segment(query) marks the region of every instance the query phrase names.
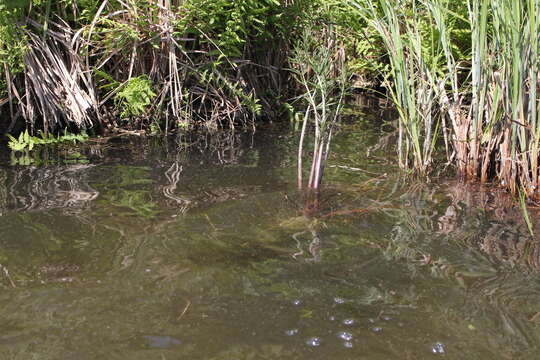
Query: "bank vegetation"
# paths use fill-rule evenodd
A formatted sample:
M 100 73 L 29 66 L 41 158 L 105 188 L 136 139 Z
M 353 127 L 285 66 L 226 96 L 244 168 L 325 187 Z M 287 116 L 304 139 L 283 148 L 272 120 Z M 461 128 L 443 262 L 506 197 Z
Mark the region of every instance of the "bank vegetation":
M 497 183 L 533 201 L 540 199 L 538 67 L 540 24 L 540 6 L 537 0 L 467 0 L 454 2 L 446 0 L 90 0 L 6 0 L 0 6 L 0 131 L 7 133 L 57 133 L 61 131 L 138 129 L 165 134 L 197 127 L 216 128 L 255 127 L 261 120 L 290 118 L 301 123 L 302 144 L 307 130 L 314 129 L 315 141 L 308 187 L 318 187 L 332 135 L 347 91 L 352 87 L 392 99 L 398 114 L 396 140 L 399 163 L 404 168 L 426 176 L 449 164 L 461 179 Z M 299 186 L 304 183 L 299 165 Z

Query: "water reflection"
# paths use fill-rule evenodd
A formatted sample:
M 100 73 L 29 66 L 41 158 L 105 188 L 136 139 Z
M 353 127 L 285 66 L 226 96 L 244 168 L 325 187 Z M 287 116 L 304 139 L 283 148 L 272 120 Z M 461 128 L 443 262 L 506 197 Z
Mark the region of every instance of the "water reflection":
M 58 209 L 68 215 L 80 214 L 87 210 L 90 203 L 98 197 L 99 193 L 88 184 L 88 176 L 93 165 L 76 164 L 72 165 L 37 167 L 31 166 L 2 169 L 0 179 L 2 186 L 0 193 L 0 212 L 4 213 L 8 210 L 15 211 L 37 211 Z
M 374 132 L 345 132 L 335 140 L 340 151 L 332 155 L 324 189 L 315 200 L 294 190 L 295 136 L 282 133 L 214 138 L 163 140 L 123 139 L 81 150 L 90 163 L 0 168 L 0 288 L 0 351 L 6 359 L 172 359 L 179 358 L 202 359 L 256 358 L 261 359 L 428 359 L 439 356 L 451 359 L 535 358 L 540 340 L 540 282 L 538 278 L 538 241 L 530 238 L 518 208 L 512 208 L 512 200 L 494 190 L 452 183 L 413 185 L 393 176 L 392 164 L 382 158 L 384 149 L 373 150 L 372 157 L 359 156 L 378 140 Z
M 165 197 L 171 200 L 177 204 L 179 208 L 179 213 L 184 213 L 188 210 L 191 203 L 190 199 L 185 199 L 175 195 L 179 180 L 183 171 L 183 168 L 178 161 L 173 163 L 169 169 L 165 173 L 165 177 L 169 184 L 164 186 L 163 187 L 163 193 Z

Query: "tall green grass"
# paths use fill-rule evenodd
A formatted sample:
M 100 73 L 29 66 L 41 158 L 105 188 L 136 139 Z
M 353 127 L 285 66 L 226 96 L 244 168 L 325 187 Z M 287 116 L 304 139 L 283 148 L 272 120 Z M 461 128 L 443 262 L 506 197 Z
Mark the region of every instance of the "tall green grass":
M 390 65 L 389 73 L 385 74 L 384 83 L 399 113 L 399 136 L 398 140 L 399 164 L 404 168 L 412 167 L 425 174 L 432 166 L 436 135 L 439 130 L 439 119 L 433 116 L 432 105 L 435 100 L 435 88 L 434 83 L 437 69 L 431 49 L 423 46 L 420 20 L 423 16 L 416 3 L 406 9 L 393 0 L 381 0 L 356 3 L 359 13 L 369 26 L 376 30 L 387 50 Z
M 400 164 L 426 174 L 432 166 L 438 136 L 450 147 L 447 160 L 454 164 L 459 175 L 465 179 L 478 179 L 485 182 L 495 179 L 515 193 L 521 188 L 529 198 L 539 198 L 540 169 L 538 164 L 540 135 L 538 86 L 539 76 L 538 62 L 540 29 L 540 6 L 537 0 L 467 0 L 467 7 L 457 12 L 455 4 L 447 0 L 367 0 L 353 2 L 359 17 L 377 31 L 386 49 L 390 67 L 386 80 L 389 93 L 399 111 L 399 142 Z M 458 23 L 465 24 L 460 33 L 455 31 Z M 463 47 L 463 32 L 467 35 L 468 45 Z M 465 54 L 456 50 L 460 47 L 466 49 Z

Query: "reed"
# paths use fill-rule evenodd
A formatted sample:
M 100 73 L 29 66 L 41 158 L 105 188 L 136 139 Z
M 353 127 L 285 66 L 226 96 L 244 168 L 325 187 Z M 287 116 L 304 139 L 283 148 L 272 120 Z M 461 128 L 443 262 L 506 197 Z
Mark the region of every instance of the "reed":
M 538 60 L 540 28 L 540 6 L 537 1 L 514 2 L 509 0 L 499 0 L 491 4 L 493 16 L 493 37 L 495 41 L 490 42 L 490 52 L 494 59 L 494 66 L 498 71 L 489 81 L 489 88 L 495 88 L 498 95 L 499 101 L 490 105 L 486 110 L 501 116 L 494 119 L 500 123 L 498 134 L 500 138 L 499 145 L 501 162 L 497 171 L 497 177 L 515 192 L 520 185 L 529 197 L 540 198 L 539 184 L 540 176 L 538 165 L 540 127 L 538 123 L 538 95 L 537 90 L 539 77 Z
M 355 3 L 360 15 L 376 32 L 380 37 L 388 53 L 390 68 L 389 72 L 384 74 L 384 84 L 399 113 L 399 136 L 398 141 L 399 163 L 403 168 L 412 167 L 422 173 L 426 174 L 432 165 L 436 136 L 439 130 L 439 119 L 433 116 L 433 110 L 432 105 L 435 99 L 435 81 L 438 69 L 432 59 L 435 58 L 423 45 L 420 20 L 423 16 L 415 1 L 409 9 L 402 7 L 398 2 L 390 0 L 380 0 Z M 401 15 L 407 13 L 407 16 Z
M 382 40 L 388 54 L 390 69 L 385 78 L 389 93 L 399 112 L 399 143 L 400 165 L 427 175 L 433 164 L 433 156 L 439 136 L 443 138 L 447 149 L 451 144 L 451 151 L 447 151 L 448 161 L 454 164 L 461 179 L 486 181 L 496 179 L 516 195 L 521 189 L 529 199 L 540 199 L 539 141 L 540 137 L 538 85 L 539 77 L 538 60 L 540 28 L 540 6 L 537 1 L 488 0 L 469 0 L 461 13 L 456 10 L 456 5 L 446 0 L 373 0 L 353 3 L 360 17 L 376 30 Z M 458 21 L 468 26 L 461 31 L 467 33 L 468 41 L 467 51 L 456 56 L 458 46 L 464 47 L 454 30 Z
M 438 154 L 444 152 L 460 177 L 466 180 L 497 181 L 516 195 L 522 191 L 528 199 L 540 200 L 540 178 L 539 67 L 540 5 L 537 0 L 468 0 L 464 3 L 445 0 L 219 0 L 88 1 L 11 0 L 0 5 L 0 111 L 8 111 L 12 120 L 8 127 L 2 123 L 2 130 L 14 131 L 16 118 L 25 121 L 19 129 L 52 131 L 96 126 L 161 129 L 165 133 L 201 125 L 209 128 L 242 126 L 251 128 L 262 115 L 277 118 L 281 103 L 300 87 L 305 108 L 299 151 L 299 185 L 303 186 L 302 164 L 303 146 L 307 131 L 313 127 L 314 145 L 308 187 L 317 188 L 320 183 L 334 127 L 339 115 L 348 78 L 345 69 L 352 60 L 354 67 L 380 71 L 380 79 L 399 114 L 398 161 L 402 167 L 429 176 L 437 166 Z M 383 57 L 350 60 L 355 53 L 379 55 L 378 43 L 385 49 Z
M 471 104 L 468 108 L 461 106 L 462 120 L 461 128 L 454 126 L 454 134 L 463 129 L 461 138 L 455 138 L 455 146 L 464 142 L 467 146 L 464 152 L 457 159 L 465 165 L 465 169 L 460 168 L 461 176 L 470 179 L 479 179 L 483 182 L 496 178 L 516 195 L 521 188 L 530 199 L 539 198 L 538 185 L 540 172 L 538 166 L 538 153 L 540 129 L 537 122 L 538 112 L 538 47 L 540 7 L 536 1 L 515 2 L 510 0 L 489 1 L 485 0 L 471 0 L 468 4 L 468 13 L 471 35 L 470 84 L 464 84 L 460 94 Z
M 325 165 L 330 149 L 331 140 L 343 105 L 348 79 L 343 50 L 339 43 L 335 29 L 330 25 L 325 25 L 320 28 L 306 28 L 303 35 L 294 46 L 293 54 L 290 60 L 292 67 L 292 72 L 296 80 L 303 88 L 300 95 L 297 99 L 302 101 L 305 107 L 298 153 L 298 161 L 297 180 L 299 189 L 304 188 L 303 173 L 304 142 L 308 128 L 308 124 L 312 124 L 314 135 L 311 164 L 307 185 L 308 189 L 318 189 L 322 179 Z

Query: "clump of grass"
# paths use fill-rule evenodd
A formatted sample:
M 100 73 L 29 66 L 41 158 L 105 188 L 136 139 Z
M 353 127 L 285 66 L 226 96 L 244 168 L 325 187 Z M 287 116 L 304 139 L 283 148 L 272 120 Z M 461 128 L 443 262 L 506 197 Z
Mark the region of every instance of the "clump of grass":
M 447 0 L 412 0 L 408 1 L 386 0 L 354 2 L 360 17 L 376 30 L 382 39 L 388 55 L 390 67 L 386 82 L 389 93 L 399 111 L 399 165 L 427 174 L 432 167 L 437 138 L 442 135 L 447 148 L 448 161 L 455 164 L 459 176 L 464 179 L 478 179 L 484 182 L 496 178 L 516 195 L 520 189 L 530 198 L 540 198 L 540 169 L 539 165 L 540 137 L 538 84 L 539 72 L 540 5 L 534 0 L 519 1 L 507 0 L 470 0 L 463 14 L 455 12 L 452 3 Z M 455 57 L 457 42 L 463 42 L 463 38 L 457 39 L 452 27 L 457 22 L 468 24 L 469 53 Z
M 251 126 L 263 110 L 270 116 L 278 116 L 276 102 L 289 95 L 286 90 L 288 74 L 285 70 L 289 46 L 305 24 L 310 12 L 325 1 L 301 0 L 280 2 L 275 0 L 208 1 L 204 0 L 134 1 L 76 1 L 22 0 L 0 4 L 0 112 L 9 106 L 12 118 L 26 121 L 31 134 L 38 129 L 49 131 L 73 125 L 84 128 L 111 121 L 110 115 L 116 107 L 127 118 L 133 117 L 133 122 L 122 120 L 122 126 L 158 126 L 165 131 L 199 125 L 210 127 Z M 143 78 L 151 82 L 153 88 L 130 93 L 135 85 L 144 86 Z
M 319 188 L 322 178 L 325 164 L 329 153 L 332 136 L 342 108 L 348 80 L 343 50 L 338 43 L 332 26 L 326 26 L 321 29 L 307 28 L 302 36 L 295 45 L 291 59 L 292 72 L 296 80 L 302 87 L 301 94 L 298 99 L 302 101 L 305 106 L 303 122 L 298 153 L 298 187 L 303 189 L 303 165 L 304 141 L 309 123 L 313 124 L 314 132 L 313 154 L 307 187 L 311 189 Z
M 44 132 L 40 132 L 40 136 L 31 136 L 27 130 L 19 134 L 17 138 L 9 134 L 6 134 L 9 139 L 8 146 L 13 152 L 30 151 L 36 146 L 41 145 L 50 145 L 68 142 L 73 142 L 73 143 L 86 141 L 88 138 L 87 132 L 83 131 L 77 134 L 70 133 L 66 128 L 63 133 L 55 136 L 51 134 L 45 134 Z
M 433 116 L 432 104 L 434 103 L 438 67 L 436 62 L 437 56 L 429 52 L 434 50 L 423 46 L 423 34 L 420 30 L 422 25 L 420 22 L 424 17 L 422 12 L 414 1 L 411 8 L 406 8 L 399 2 L 391 0 L 381 0 L 356 3 L 360 15 L 367 24 L 376 30 L 388 52 L 390 65 L 389 73 L 385 75 L 384 83 L 399 113 L 399 136 L 398 141 L 399 163 L 404 168 L 412 167 L 422 173 L 426 174 L 432 165 L 436 136 L 440 128 L 439 119 Z

